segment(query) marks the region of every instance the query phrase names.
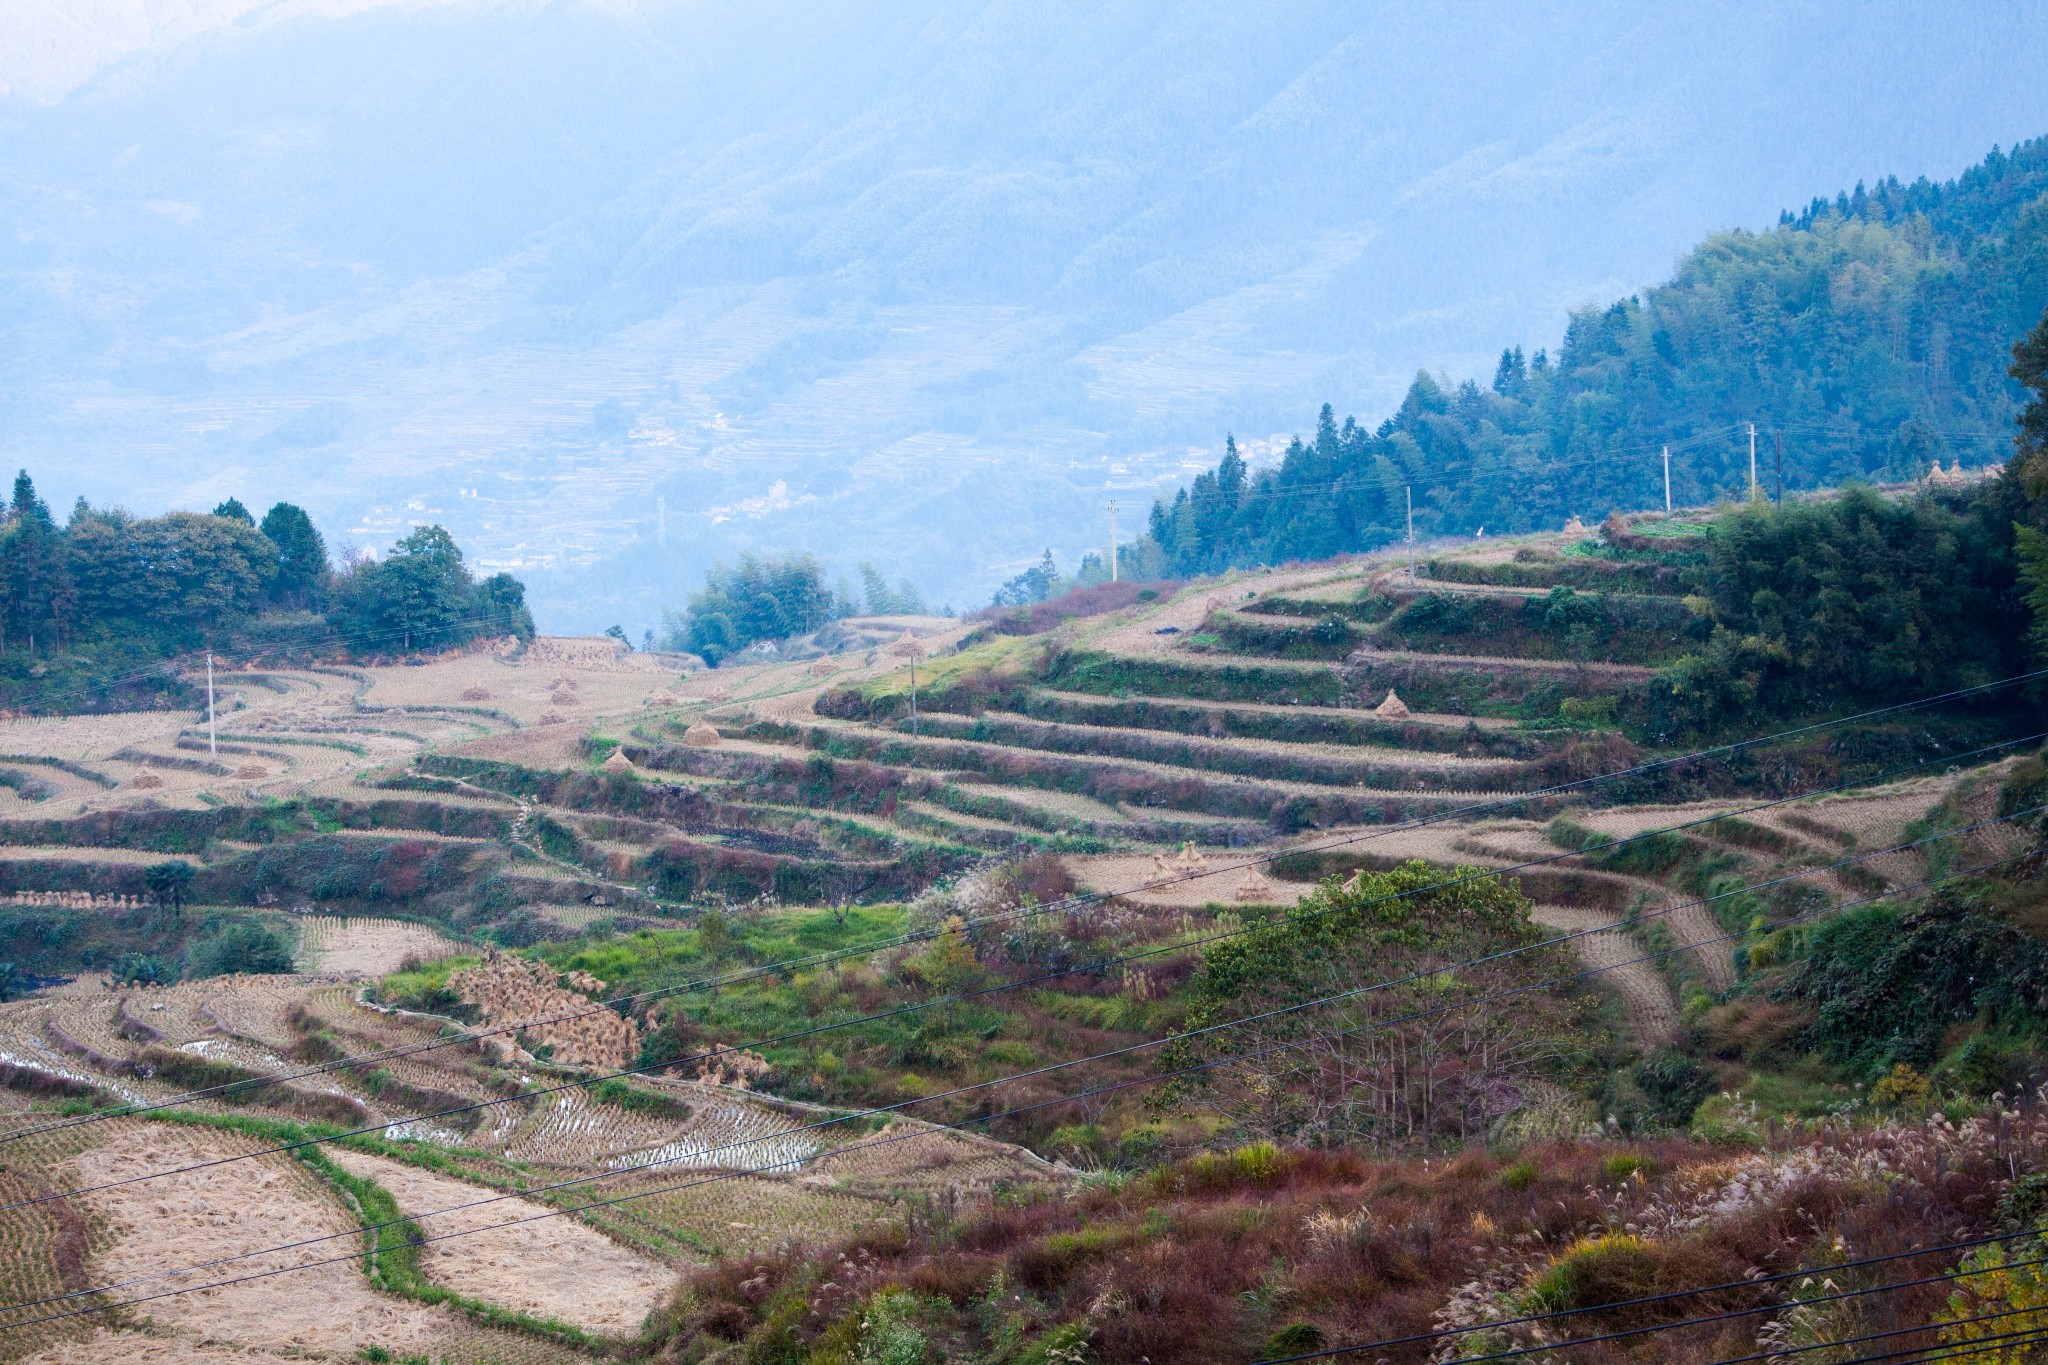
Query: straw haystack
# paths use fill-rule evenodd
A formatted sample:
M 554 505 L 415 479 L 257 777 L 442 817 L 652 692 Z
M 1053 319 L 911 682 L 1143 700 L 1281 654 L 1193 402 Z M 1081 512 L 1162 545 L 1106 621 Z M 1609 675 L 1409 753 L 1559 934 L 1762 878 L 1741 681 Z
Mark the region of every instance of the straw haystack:
M 261 779 L 269 776 L 269 770 L 260 764 L 245 764 L 236 769 L 236 776 L 240 779 Z
M 1587 528 L 1576 514 L 1571 516 L 1563 528 L 1562 534 L 1570 536 L 1574 535 L 1583 536 L 1588 534 Z
M 1272 885 L 1255 867 L 1248 867 L 1235 888 L 1236 899 L 1241 902 L 1269 901 L 1275 892 Z
M 615 1068 L 624 1066 L 639 1052 L 640 1032 L 637 1024 L 606 1008 L 594 1007 L 585 995 L 560 987 L 555 969 L 541 963 L 493 953 L 483 964 L 452 973 L 448 985 L 462 1001 L 478 1006 L 483 1023 L 500 1028 L 518 1027 L 539 1041 L 553 1045 L 558 1060 L 575 1065 Z
M 836 671 L 836 665 L 828 658 L 821 658 L 813 663 L 809 671 L 812 676 L 821 677 L 829 676 Z
M 924 646 L 917 641 L 910 631 L 906 630 L 898 641 L 888 646 L 888 652 L 891 656 L 906 658 L 918 658 L 923 656 L 925 652 Z
M 537 723 L 543 725 L 562 724 L 565 718 L 556 711 L 547 711 L 540 716 Z
M 1390 688 L 1385 698 L 1373 711 L 1377 717 L 1389 719 L 1407 719 L 1411 714 L 1409 707 L 1400 699 L 1395 691 Z
M 629 773 L 635 771 L 635 766 L 622 749 L 616 749 L 599 765 L 604 771 L 614 773 Z
M 163 787 L 163 780 L 154 773 L 144 772 L 138 774 L 128 782 L 130 787 L 141 789 L 151 789 Z
M 689 726 L 682 735 L 682 744 L 691 747 L 706 748 L 717 747 L 721 742 L 721 737 L 718 731 L 706 722 L 700 720 Z

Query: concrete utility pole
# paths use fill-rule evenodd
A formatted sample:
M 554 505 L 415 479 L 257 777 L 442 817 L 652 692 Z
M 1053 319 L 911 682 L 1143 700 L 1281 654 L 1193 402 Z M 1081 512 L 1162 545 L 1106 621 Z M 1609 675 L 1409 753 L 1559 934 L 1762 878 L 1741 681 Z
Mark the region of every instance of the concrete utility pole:
M 1118 509 L 1117 503 L 1113 500 L 1108 508 L 1110 520 L 1109 555 L 1111 582 L 1118 581 L 1116 516 Z
M 212 651 L 207 652 L 207 683 L 208 697 L 207 710 L 209 734 L 209 749 L 211 761 L 218 762 L 216 725 L 215 718 L 215 698 L 213 656 Z
M 1408 576 L 1412 587 L 1415 581 L 1414 535 L 1412 497 L 1412 485 L 1403 485 L 1406 496 L 1407 510 Z
M 1672 501 L 1670 467 L 1670 454 L 1668 444 L 1663 449 L 1664 498 L 1667 515 L 1672 511 Z
M 1750 502 L 1758 501 L 1759 493 L 1756 466 L 1756 428 L 1753 422 L 1749 424 L 1749 472 Z

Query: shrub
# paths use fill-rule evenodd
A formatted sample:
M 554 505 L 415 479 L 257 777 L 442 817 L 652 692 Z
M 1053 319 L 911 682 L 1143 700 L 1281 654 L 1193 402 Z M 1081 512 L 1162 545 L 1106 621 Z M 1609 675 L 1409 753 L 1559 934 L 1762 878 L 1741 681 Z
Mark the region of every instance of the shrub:
M 281 935 L 267 925 L 253 922 L 224 924 L 211 934 L 194 943 L 187 961 L 187 975 L 195 978 L 234 974 L 285 974 L 294 971 L 293 958 L 289 947 Z
M 167 984 L 176 980 L 177 973 L 158 958 L 147 954 L 128 952 L 118 956 L 110 966 L 110 975 L 117 985 L 144 985 Z
M 1608 1233 L 1578 1240 L 1531 1280 L 1526 1297 L 1527 1305 L 1534 1311 L 1557 1312 L 1587 1309 L 1646 1297 L 1658 1291 L 1657 1265 L 1650 1243 L 1638 1236 L 1625 1233 Z

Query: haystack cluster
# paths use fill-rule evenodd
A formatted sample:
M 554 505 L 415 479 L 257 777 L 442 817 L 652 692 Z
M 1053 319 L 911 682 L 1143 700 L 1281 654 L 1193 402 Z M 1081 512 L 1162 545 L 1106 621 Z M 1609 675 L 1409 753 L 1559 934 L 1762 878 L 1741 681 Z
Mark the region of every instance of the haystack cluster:
M 141 908 L 147 903 L 141 898 L 132 896 L 97 894 L 74 891 L 36 891 L 16 890 L 7 903 L 18 906 L 52 907 L 76 910 L 128 910 Z
M 626 1066 L 637 1056 L 641 1042 L 638 1024 L 608 1009 L 591 1010 L 587 994 L 603 990 L 604 982 L 579 971 L 569 978 L 578 990 L 564 989 L 554 970 L 539 962 L 494 953 L 481 965 L 453 973 L 448 983 L 461 999 L 478 1007 L 485 1025 L 517 1027 L 535 1041 L 553 1046 L 555 1060 L 572 1064 L 616 1069 Z

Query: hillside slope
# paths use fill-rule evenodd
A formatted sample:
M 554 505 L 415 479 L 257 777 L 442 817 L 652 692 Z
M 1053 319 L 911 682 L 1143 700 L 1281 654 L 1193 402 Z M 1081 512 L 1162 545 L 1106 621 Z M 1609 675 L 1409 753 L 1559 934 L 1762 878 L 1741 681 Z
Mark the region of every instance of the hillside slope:
M 546 628 L 644 627 L 716 553 L 755 543 L 848 552 L 977 595 L 1044 547 L 1093 543 L 1104 484 L 1148 496 L 1221 431 L 1286 432 L 1328 394 L 1382 409 L 1418 364 L 1477 372 L 1507 339 L 1550 336 L 1574 304 L 1626 293 L 1713 227 L 1755 223 L 1860 176 L 1938 174 L 2048 126 L 2044 40 L 2026 5 L 1995 6 L 1964 27 L 1927 14 L 1836 4 L 1796 12 L 1735 0 L 1679 11 L 1314 4 L 1279 11 L 1199 0 L 1033 6 L 998 0 L 922 0 L 915 4 L 276 6 L 111 65 L 56 104 L 0 103 L 0 208 L 17 227 L 0 246 L 1 453 L 22 463 L 61 448 L 77 481 L 51 492 L 157 507 L 302 493 L 315 518 L 379 545 L 424 510 L 495 567 L 564 569 L 531 583 Z

